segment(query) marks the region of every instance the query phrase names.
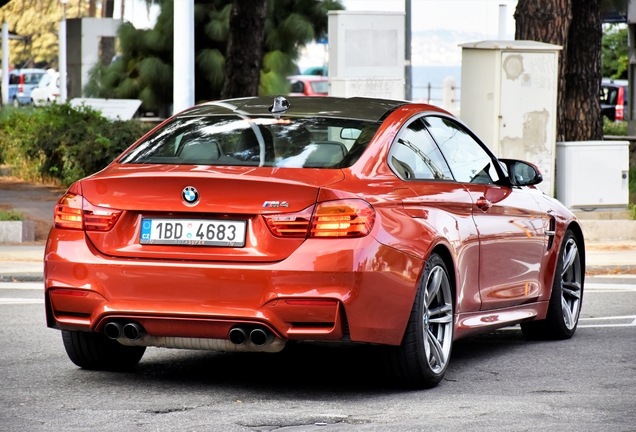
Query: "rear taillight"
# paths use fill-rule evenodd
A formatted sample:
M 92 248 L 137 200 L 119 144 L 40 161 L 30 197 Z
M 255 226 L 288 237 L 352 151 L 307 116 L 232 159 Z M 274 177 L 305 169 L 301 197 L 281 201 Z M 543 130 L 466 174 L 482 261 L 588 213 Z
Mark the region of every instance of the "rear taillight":
M 20 74 L 19 79 L 18 89 L 18 93 L 23 93 L 24 91 L 24 75 L 22 74 Z
M 617 102 L 615 110 L 615 120 L 617 121 L 621 120 L 620 121 L 624 120 L 624 106 L 625 94 L 623 86 L 618 88 Z
M 364 201 L 351 199 L 352 200 L 341 200 L 322 203 L 317 205 L 312 222 L 310 237 L 357 237 L 366 236 L 372 229 L 375 217 L 375 213 L 371 205 Z
M 366 201 L 355 199 L 339 200 L 320 203 L 297 213 L 287 213 L 263 216 L 271 232 L 277 237 L 298 238 L 318 238 L 357 237 L 367 236 L 372 229 L 375 218 L 375 211 Z
M 107 231 L 111 229 L 121 215 L 122 211 L 103 207 L 94 206 L 80 195 L 74 194 L 69 192 L 60 199 L 55 208 L 54 219 L 54 224 L 56 228 L 71 229 L 91 231 Z
M 306 238 L 309 227 L 314 206 L 312 206 L 300 212 L 292 213 L 269 215 L 264 215 L 265 220 L 271 232 L 277 237 L 296 238 Z

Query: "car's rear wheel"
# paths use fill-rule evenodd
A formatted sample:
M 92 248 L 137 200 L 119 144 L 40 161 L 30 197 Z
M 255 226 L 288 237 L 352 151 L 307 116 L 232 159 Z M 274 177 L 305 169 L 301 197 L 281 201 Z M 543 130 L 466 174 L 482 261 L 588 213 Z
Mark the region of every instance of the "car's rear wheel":
M 68 356 L 73 363 L 82 368 L 96 370 L 125 370 L 133 368 L 141 359 L 145 351 L 146 347 L 130 346 L 125 346 L 120 344 L 116 341 L 108 338 L 101 333 L 72 331 L 62 331 L 63 342 Z
M 444 262 L 438 254 L 432 254 L 426 264 L 401 346 L 388 348 L 387 355 L 389 370 L 397 381 L 408 386 L 422 388 L 431 388 L 438 384 L 445 374 L 450 358 L 454 330 L 453 315 L 453 303 L 452 292 L 447 270 Z
M 584 267 L 582 258 L 579 252 L 579 246 L 576 238 L 572 232 L 568 230 L 563 239 L 558 260 L 546 319 L 521 324 L 521 328 L 525 336 L 531 339 L 567 339 L 572 337 L 578 324 L 583 295 L 584 275 Z
M 20 107 L 20 103 L 18 98 L 16 97 L 15 97 L 12 102 L 14 108 L 18 108 Z

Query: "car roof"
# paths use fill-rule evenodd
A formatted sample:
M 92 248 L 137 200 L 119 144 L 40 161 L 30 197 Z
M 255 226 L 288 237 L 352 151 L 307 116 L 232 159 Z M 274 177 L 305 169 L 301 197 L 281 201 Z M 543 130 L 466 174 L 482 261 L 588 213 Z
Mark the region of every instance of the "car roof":
M 605 86 L 612 86 L 610 85 L 627 87 L 628 85 L 628 80 L 617 79 L 607 78 L 602 78 L 602 80 L 601 84 Z
M 313 81 L 328 81 L 328 77 L 324 76 L 316 75 L 291 75 L 293 76 L 288 76 L 287 79 L 291 80 L 304 81 L 308 82 Z
M 297 117 L 310 116 L 356 119 L 376 122 L 381 120 L 397 108 L 410 102 L 405 101 L 358 97 L 345 98 L 335 97 L 303 97 L 285 96 L 291 106 L 284 112 L 284 116 L 293 116 Z M 180 113 L 179 116 L 188 116 L 242 114 L 252 116 L 272 115 L 268 108 L 273 105 L 275 96 L 260 96 L 211 102 L 196 106 Z

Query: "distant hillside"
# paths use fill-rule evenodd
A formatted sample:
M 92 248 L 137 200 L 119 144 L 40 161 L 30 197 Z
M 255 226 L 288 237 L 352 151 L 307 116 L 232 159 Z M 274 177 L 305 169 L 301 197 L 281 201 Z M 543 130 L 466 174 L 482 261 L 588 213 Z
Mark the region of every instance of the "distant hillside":
M 486 40 L 485 34 L 478 32 L 460 32 L 449 30 L 433 30 L 429 31 L 414 32 L 412 35 L 412 64 L 415 66 L 461 66 L 461 49 L 457 46 L 462 43 Z

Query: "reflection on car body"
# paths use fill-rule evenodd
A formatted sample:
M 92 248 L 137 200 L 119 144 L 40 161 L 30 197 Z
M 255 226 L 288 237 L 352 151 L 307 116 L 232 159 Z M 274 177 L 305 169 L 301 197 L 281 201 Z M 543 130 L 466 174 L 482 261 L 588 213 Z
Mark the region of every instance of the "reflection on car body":
M 379 99 L 290 97 L 272 114 L 273 99 L 261 97 L 214 102 L 196 106 L 171 118 L 146 135 L 101 172 L 74 183 L 58 203 L 45 254 L 45 294 L 48 326 L 61 330 L 68 355 L 75 364 L 88 369 L 121 369 L 136 366 L 148 346 L 239 351 L 279 352 L 289 340 L 383 344 L 389 372 L 406 385 L 422 388 L 437 385 L 447 369 L 454 339 L 519 323 L 528 338 L 568 339 L 576 331 L 583 292 L 585 258 L 582 231 L 574 215 L 535 187 L 542 179 L 535 165 L 515 160 L 498 160 L 466 126 L 443 110 L 429 105 Z

